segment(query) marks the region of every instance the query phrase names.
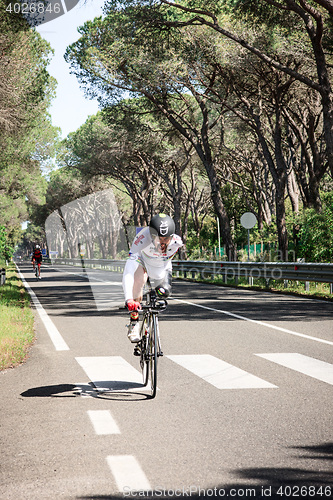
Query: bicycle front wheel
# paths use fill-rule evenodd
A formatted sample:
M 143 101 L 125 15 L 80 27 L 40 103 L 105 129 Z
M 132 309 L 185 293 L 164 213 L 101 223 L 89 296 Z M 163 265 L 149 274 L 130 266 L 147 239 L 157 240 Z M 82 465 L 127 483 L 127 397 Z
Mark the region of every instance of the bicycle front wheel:
M 141 331 L 140 335 L 141 339 L 140 344 L 140 364 L 142 372 L 143 378 L 143 385 L 147 387 L 149 376 L 149 368 L 150 364 L 149 353 L 149 332 L 151 328 L 150 324 L 151 318 L 147 314 L 143 319 L 141 327 Z
M 158 320 L 157 316 L 153 314 L 152 317 L 151 328 L 150 332 L 149 345 L 149 361 L 150 361 L 149 365 L 150 378 L 151 394 L 151 398 L 154 398 L 156 396 L 157 386 L 157 371 L 158 349 Z

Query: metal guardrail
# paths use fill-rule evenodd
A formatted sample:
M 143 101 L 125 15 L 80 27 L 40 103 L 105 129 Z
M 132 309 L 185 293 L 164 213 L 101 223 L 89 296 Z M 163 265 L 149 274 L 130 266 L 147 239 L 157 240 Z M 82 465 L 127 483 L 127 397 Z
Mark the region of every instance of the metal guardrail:
M 330 283 L 331 294 L 333 291 L 333 264 L 322 263 L 284 262 L 242 262 L 220 261 L 189 261 L 173 260 L 173 274 L 177 276 L 206 279 L 210 277 L 221 276 L 225 283 L 234 278 L 236 282 L 240 276 L 250 280 L 262 278 L 268 282 L 272 279 L 275 280 L 296 281 L 305 282 L 307 288 L 309 282 Z M 124 267 L 126 260 L 90 259 L 58 259 L 52 259 L 52 262 L 98 268 L 110 270 L 116 272 L 123 272 Z
M 59 258 L 55 259 L 51 259 L 51 263 L 70 265 L 83 267 L 90 267 L 100 269 L 106 269 L 115 272 L 123 272 L 126 260 L 97 259 L 84 259 L 72 258 L 74 259 L 66 258 Z
M 230 279 L 238 277 L 252 278 L 256 279 L 261 278 L 278 280 L 276 279 L 333 283 L 333 264 L 309 263 L 257 262 L 238 262 L 216 261 L 174 261 L 173 266 L 174 272 L 180 272 L 184 274 L 191 274 L 192 278 L 199 276 L 206 279 L 209 275 L 219 275 L 226 279 Z

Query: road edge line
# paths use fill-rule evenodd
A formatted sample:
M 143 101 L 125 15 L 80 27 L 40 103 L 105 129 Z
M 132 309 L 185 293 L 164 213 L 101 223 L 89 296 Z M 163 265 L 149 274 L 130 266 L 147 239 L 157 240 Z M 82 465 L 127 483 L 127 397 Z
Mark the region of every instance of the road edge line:
M 59 331 L 51 320 L 34 292 L 26 281 L 23 275 L 18 267 L 15 262 L 16 269 L 24 286 L 30 295 L 33 303 L 43 323 L 52 342 L 54 346 L 57 351 L 61 351 L 70 350 L 68 346 L 61 335 Z

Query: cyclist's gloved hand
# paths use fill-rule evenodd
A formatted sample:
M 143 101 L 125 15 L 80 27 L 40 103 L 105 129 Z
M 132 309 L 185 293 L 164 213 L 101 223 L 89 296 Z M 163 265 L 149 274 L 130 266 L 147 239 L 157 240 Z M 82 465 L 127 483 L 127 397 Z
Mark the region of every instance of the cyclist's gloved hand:
M 163 286 L 159 286 L 155 288 L 155 289 L 157 296 L 163 298 L 167 298 L 170 294 L 170 290 L 167 288 Z
M 125 305 L 129 311 L 136 311 L 142 308 L 140 302 L 136 301 L 132 299 L 128 299 L 130 300 L 127 300 Z

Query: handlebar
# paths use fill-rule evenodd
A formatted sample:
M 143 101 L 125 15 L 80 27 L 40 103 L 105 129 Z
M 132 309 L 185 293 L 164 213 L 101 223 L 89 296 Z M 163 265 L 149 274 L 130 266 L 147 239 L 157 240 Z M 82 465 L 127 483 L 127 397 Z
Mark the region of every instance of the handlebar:
M 162 311 L 166 309 L 168 304 L 166 300 L 164 299 L 156 299 L 152 301 L 152 303 L 145 305 L 147 304 L 141 304 L 141 311 L 147 310 L 151 309 L 152 310 Z
M 158 311 L 162 311 L 166 309 L 168 304 L 168 302 L 164 299 L 155 299 L 149 304 L 141 304 L 141 309 L 138 310 L 139 314 L 146 310 Z M 126 306 L 122 306 L 117 309 L 120 311 L 128 311 L 127 307 Z

